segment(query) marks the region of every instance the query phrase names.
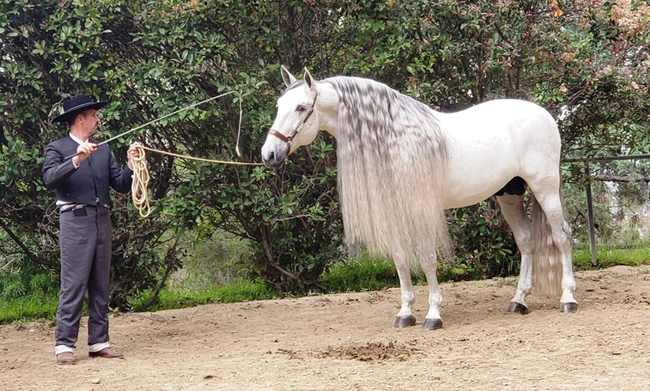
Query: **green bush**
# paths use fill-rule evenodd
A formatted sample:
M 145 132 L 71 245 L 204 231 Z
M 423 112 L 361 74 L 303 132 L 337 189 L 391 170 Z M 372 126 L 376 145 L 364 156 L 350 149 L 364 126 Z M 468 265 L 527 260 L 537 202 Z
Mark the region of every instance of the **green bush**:
M 453 242 L 456 269 L 467 270 L 467 276 L 475 277 L 479 275 L 487 278 L 511 276 L 519 273 L 520 263 L 520 257 L 512 231 L 501 215 L 497 205 L 490 201 L 486 201 L 470 207 L 456 209 L 451 212 L 452 218 L 450 225 L 450 234 Z
M 375 78 L 431 106 L 447 111 L 462 109 L 485 100 L 504 97 L 528 99 L 540 103 L 558 119 L 566 155 L 590 156 L 647 149 L 650 108 L 650 77 L 647 16 L 640 2 L 558 2 L 563 12 L 552 12 L 547 2 L 531 0 L 457 2 L 420 0 L 319 2 L 300 0 L 257 2 L 253 8 L 244 2 L 116 0 L 106 1 L 0 0 L 0 96 L 0 195 L 6 204 L 0 211 L 0 247 L 16 242 L 27 263 L 39 264 L 55 273 L 58 268 L 57 227 L 53 196 L 42 185 L 40 169 L 44 144 L 66 133 L 50 122 L 62 98 L 82 92 L 112 101 L 105 109 L 100 141 L 211 96 L 232 90 L 242 93 L 158 123 L 112 142 L 117 160 L 123 164 L 128 142 L 145 139 L 150 146 L 196 156 L 259 162 L 259 149 L 273 120 L 275 103 L 284 88 L 278 70 L 281 63 L 296 71 L 307 65 L 317 78 L 343 74 Z M 336 159 L 331 138 L 324 138 L 310 147 L 299 149 L 277 173 L 260 168 L 182 163 L 177 159 L 150 154 L 152 215 L 146 220 L 139 219 L 126 197 L 117 197 L 112 217 L 115 230 L 113 255 L 111 307 L 127 309 L 139 292 L 163 287 L 172 273 L 182 267 L 191 248 L 178 238 L 202 225 L 209 231 L 221 229 L 251 242 L 253 254 L 248 261 L 248 271 L 280 294 L 321 290 L 320 274 L 341 258 L 342 227 L 336 192 Z M 516 274 L 516 253 L 502 225 L 491 211 L 480 206 L 454 213 L 464 225 L 456 228 L 459 266 L 489 275 Z M 48 282 L 15 281 L 1 288 L 24 296 L 29 289 L 44 289 Z M 239 157 L 235 152 L 240 100 L 244 108 Z

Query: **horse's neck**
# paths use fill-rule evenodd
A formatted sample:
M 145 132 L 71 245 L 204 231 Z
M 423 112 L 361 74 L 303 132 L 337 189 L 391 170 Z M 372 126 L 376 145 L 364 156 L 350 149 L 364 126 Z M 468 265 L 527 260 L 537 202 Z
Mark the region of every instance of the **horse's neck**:
M 319 118 L 320 129 L 328 132 L 335 138 L 337 138 L 338 132 L 337 133 L 338 119 L 339 101 L 337 93 L 331 84 L 327 82 L 320 82 L 318 85 L 318 100 L 317 102 Z

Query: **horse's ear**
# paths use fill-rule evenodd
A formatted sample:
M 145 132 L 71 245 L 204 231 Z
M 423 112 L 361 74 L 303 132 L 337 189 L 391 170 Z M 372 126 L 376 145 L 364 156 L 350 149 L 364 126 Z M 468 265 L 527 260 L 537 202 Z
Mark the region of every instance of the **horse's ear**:
M 310 90 L 315 91 L 316 89 L 315 83 L 316 81 L 311 74 L 307 68 L 305 66 L 304 71 L 304 80 L 307 86 Z
M 283 66 L 285 65 L 281 65 L 281 71 L 282 77 L 284 82 L 287 87 L 291 86 L 296 80 L 296 78 Z

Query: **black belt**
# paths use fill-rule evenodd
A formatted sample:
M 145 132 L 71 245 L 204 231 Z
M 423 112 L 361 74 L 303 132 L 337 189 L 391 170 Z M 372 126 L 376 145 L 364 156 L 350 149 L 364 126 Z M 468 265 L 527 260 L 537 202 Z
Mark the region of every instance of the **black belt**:
M 97 205 L 75 204 L 65 204 L 61 206 L 60 213 L 66 213 L 71 211 L 75 212 L 76 217 L 77 216 L 83 216 L 87 215 L 86 212 L 85 208 L 89 208 L 90 207 L 95 208 L 99 206 L 103 207 L 107 209 L 110 209 L 109 205 Z

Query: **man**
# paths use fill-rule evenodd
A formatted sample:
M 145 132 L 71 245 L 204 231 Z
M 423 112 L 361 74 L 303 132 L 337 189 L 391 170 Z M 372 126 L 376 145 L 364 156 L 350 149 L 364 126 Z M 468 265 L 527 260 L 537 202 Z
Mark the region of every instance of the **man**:
M 108 324 L 109 276 L 111 256 L 111 239 L 112 231 L 109 211 L 111 204 L 109 187 L 126 194 L 131 188 L 132 179 L 131 158 L 138 155 L 133 146 L 127 151 L 128 167 L 121 169 L 116 163 L 110 150 L 106 145 L 98 146 L 91 138 L 97 131 L 100 121 L 97 111 L 108 102 L 95 102 L 89 96 L 83 95 L 63 103 L 63 113 L 54 118 L 55 122 L 68 121 L 70 134 L 47 145 L 45 149 L 45 161 L 42 169 L 45 187 L 55 190 L 60 218 L 61 289 L 56 317 L 55 352 L 58 364 L 74 364 L 75 344 L 77 340 L 84 296 L 88 291 L 88 348 L 90 357 L 123 358 L 122 354 L 112 349 L 109 343 Z

